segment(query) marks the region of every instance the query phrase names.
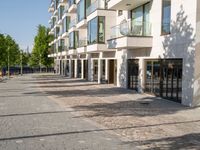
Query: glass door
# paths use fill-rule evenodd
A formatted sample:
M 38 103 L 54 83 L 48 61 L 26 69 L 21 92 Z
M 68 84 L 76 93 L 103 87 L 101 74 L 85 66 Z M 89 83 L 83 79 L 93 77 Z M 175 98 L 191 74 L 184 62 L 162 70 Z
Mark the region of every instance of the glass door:
M 149 93 L 151 93 L 158 96 L 160 95 L 160 76 L 161 78 L 160 73 L 160 64 L 159 60 L 150 60 L 152 61 L 147 61 L 146 64 L 146 80 L 145 91 Z
M 182 60 L 166 60 L 163 62 L 162 75 L 162 83 L 161 87 L 162 91 L 162 97 L 164 97 L 164 98 L 179 102 L 181 102 L 182 92 Z
M 138 91 L 138 83 L 139 67 L 139 60 L 135 59 L 129 59 L 128 62 L 128 88 L 134 90 Z

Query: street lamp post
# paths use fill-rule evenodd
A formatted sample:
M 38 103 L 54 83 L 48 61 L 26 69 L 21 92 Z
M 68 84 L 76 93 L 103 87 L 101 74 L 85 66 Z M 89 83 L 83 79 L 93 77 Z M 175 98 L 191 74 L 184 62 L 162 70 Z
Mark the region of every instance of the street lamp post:
M 40 55 L 40 64 L 39 62 L 40 66 L 40 74 L 42 72 L 41 67 L 42 66 L 41 61 L 41 53 Z
M 21 60 L 21 77 L 23 74 L 23 51 L 21 49 L 21 56 L 20 54 Z
M 10 46 L 8 46 L 8 80 L 10 77 Z

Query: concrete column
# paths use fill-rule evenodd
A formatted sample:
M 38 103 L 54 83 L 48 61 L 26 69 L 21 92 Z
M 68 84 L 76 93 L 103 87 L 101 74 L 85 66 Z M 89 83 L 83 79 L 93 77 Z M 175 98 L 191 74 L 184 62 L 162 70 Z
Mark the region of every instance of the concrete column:
M 126 88 L 128 87 L 127 82 L 128 81 L 127 78 L 127 55 L 128 51 L 125 49 L 123 50 L 119 52 L 118 52 L 117 56 L 118 54 L 117 58 L 118 58 L 117 62 L 118 60 L 117 69 L 117 86 L 120 87 Z
M 81 60 L 81 79 L 84 79 L 84 60 Z
M 98 59 L 98 84 L 101 84 L 102 72 L 102 60 L 100 59 Z
M 87 54 L 88 64 L 88 81 L 93 81 L 92 71 L 93 67 L 92 59 L 91 58 L 91 54 Z
M 79 60 L 75 59 L 75 63 L 74 68 L 75 78 L 78 78 L 78 61 Z
M 140 58 L 139 61 L 139 73 L 138 88 L 138 92 L 143 93 L 144 92 L 145 84 L 145 63 L 143 58 Z
M 92 58 L 91 60 L 90 73 L 91 71 L 90 77 L 91 81 L 94 81 L 94 60 Z

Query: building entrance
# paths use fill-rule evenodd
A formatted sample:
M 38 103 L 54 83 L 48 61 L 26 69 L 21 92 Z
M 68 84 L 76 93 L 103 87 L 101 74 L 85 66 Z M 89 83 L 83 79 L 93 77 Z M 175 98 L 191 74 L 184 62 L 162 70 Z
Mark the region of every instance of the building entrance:
M 150 60 L 146 61 L 146 76 L 145 91 L 149 93 L 151 93 L 157 96 L 160 96 L 167 99 L 181 103 L 182 87 L 182 59 L 161 59 L 159 60 Z
M 128 62 L 128 88 L 134 90 L 138 91 L 138 83 L 139 67 L 139 60 L 137 59 L 129 59 Z

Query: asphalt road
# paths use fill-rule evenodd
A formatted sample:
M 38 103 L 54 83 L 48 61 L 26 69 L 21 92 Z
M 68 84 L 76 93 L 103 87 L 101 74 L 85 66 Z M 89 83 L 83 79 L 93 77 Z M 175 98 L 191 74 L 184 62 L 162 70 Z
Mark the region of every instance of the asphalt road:
M 35 80 L 35 76 L 27 75 L 26 76 L 13 78 L 13 79 L 0 82 L 0 150 L 132 150 L 137 149 L 132 146 L 134 145 L 129 145 L 122 141 L 116 136 L 108 132 L 101 129 L 92 123 L 84 119 L 74 117 L 73 112 L 75 110 L 68 109 L 59 105 L 47 97 L 45 93 L 40 92 L 39 88 L 35 88 L 36 85 Z

